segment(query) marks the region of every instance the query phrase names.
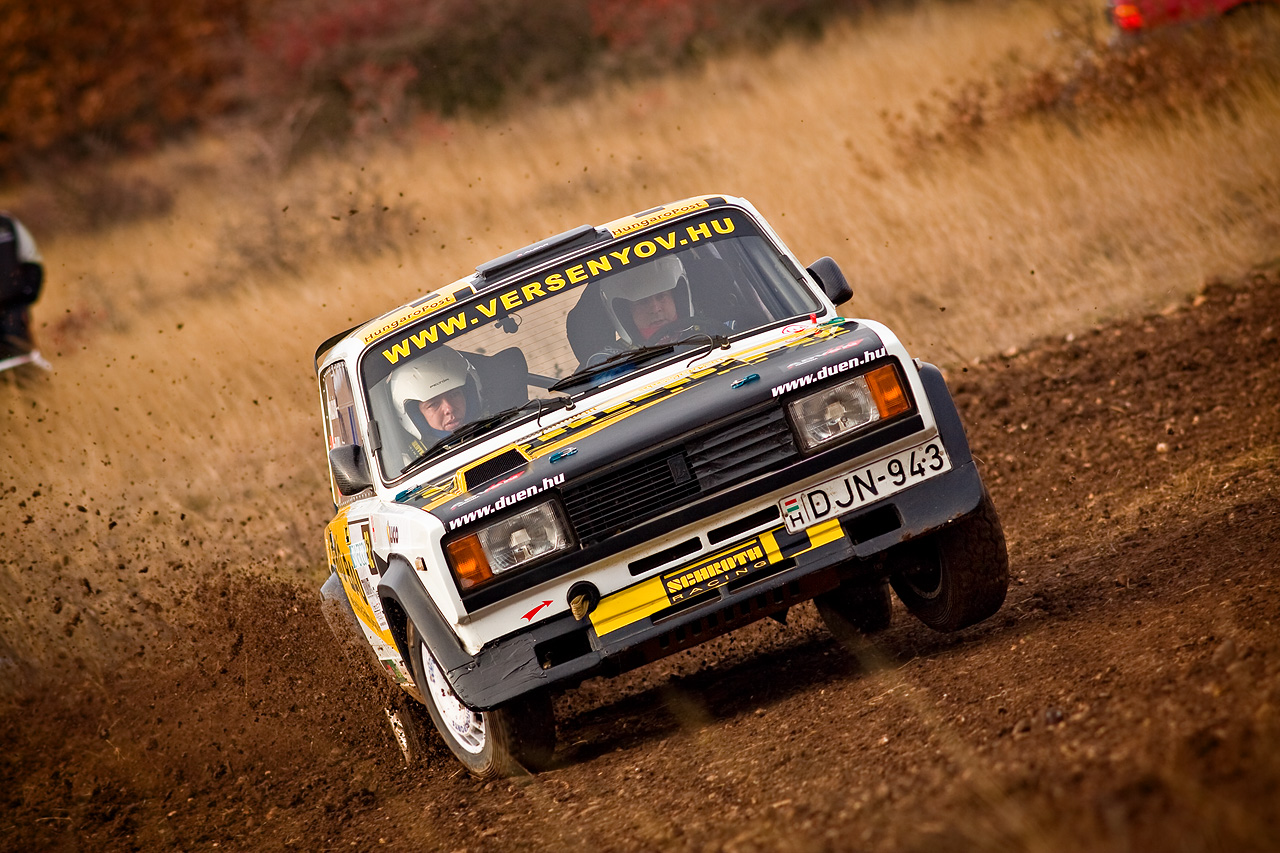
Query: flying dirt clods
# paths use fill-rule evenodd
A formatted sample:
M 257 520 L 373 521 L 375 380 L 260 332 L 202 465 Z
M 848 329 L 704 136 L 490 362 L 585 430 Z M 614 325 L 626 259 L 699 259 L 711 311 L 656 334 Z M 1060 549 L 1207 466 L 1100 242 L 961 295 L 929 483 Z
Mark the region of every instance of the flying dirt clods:
M 297 582 L 238 576 L 191 560 L 201 583 L 165 615 L 173 633 L 136 660 L 69 661 L 58 670 L 29 673 L 29 689 L 5 705 L 0 722 L 0 847 L 10 850 L 247 849 L 640 850 L 1258 850 L 1280 848 L 1274 792 L 1280 788 L 1280 594 L 1274 569 L 1280 555 L 1280 272 L 1269 268 L 1233 284 L 1211 283 L 1192 303 L 1033 345 L 1021 352 L 948 369 L 948 376 L 1007 531 L 1015 583 L 998 616 L 959 635 L 933 635 L 897 610 L 893 627 L 850 657 L 826 634 L 809 606 L 793 611 L 786 627 L 770 620 L 613 681 L 593 681 L 558 699 L 560 766 L 535 778 L 481 785 L 460 774 L 441 744 L 421 768 L 404 769 L 382 722 L 380 683 L 333 648 L 315 590 Z

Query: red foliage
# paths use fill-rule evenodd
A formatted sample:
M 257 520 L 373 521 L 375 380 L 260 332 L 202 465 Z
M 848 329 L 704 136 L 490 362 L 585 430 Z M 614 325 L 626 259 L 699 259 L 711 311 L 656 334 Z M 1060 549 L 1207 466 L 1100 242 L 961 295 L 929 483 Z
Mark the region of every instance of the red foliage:
M 418 0 L 324 0 L 302 3 L 282 0 L 272 5 L 258 25 L 252 41 L 255 51 L 262 57 L 280 64 L 287 73 L 295 75 L 303 74 L 329 61 L 338 53 L 347 52 L 362 45 L 376 49 L 376 43 L 402 32 L 439 25 L 446 3 Z
M 9 0 L 0 21 L 0 78 L 7 84 L 0 88 L 0 162 L 13 169 L 15 161 L 67 145 L 84 150 L 147 146 L 163 135 L 226 109 L 231 99 L 225 82 L 240 70 L 235 45 L 246 23 L 248 0 L 116 0 L 110 4 L 89 0 Z
M 694 35 L 714 28 L 719 0 L 591 0 L 589 6 L 592 34 L 603 41 L 612 50 L 624 53 L 652 43 L 673 52 L 683 49 Z
M 0 25 L 0 174 L 29 172 L 37 158 L 104 154 L 150 147 L 163 138 L 204 123 L 237 106 L 270 125 L 301 115 L 310 131 L 321 136 L 371 133 L 382 126 L 408 125 L 417 113 L 493 106 L 515 94 L 554 85 L 581 86 L 606 73 L 652 71 L 732 43 L 772 41 L 786 31 L 817 31 L 827 17 L 858 11 L 875 0 L 180 0 L 0 0 L 6 6 Z

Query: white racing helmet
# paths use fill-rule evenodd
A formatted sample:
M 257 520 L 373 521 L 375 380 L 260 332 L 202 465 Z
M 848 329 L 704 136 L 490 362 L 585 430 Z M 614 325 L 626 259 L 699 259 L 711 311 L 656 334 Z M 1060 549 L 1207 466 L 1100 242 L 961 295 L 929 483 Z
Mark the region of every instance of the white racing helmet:
M 618 304 L 617 299 L 633 302 L 667 291 L 674 291 L 673 296 L 679 316 L 685 319 L 693 315 L 687 279 L 683 265 L 679 258 L 668 255 L 653 261 L 630 267 L 611 276 L 601 283 L 601 292 L 606 312 L 622 339 L 628 343 L 634 343 L 638 334 L 627 308 Z
M 396 411 L 405 427 L 412 434 L 423 437 L 410 412 L 409 403 L 417 404 L 453 390 L 466 387 L 468 380 L 472 381 L 478 396 L 479 384 L 474 369 L 468 360 L 456 351 L 446 346 L 441 346 L 394 372 L 389 381 L 389 387 Z

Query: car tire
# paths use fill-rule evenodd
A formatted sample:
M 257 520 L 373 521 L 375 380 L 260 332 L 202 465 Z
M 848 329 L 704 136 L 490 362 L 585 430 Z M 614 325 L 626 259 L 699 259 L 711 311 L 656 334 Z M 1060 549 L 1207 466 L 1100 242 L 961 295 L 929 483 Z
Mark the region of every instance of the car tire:
M 944 632 L 956 631 L 982 621 L 998 611 L 1006 596 L 1009 579 L 1007 550 L 1001 524 L 989 495 L 984 488 L 980 504 L 975 512 L 931 535 L 900 545 L 889 553 L 887 561 L 892 587 L 909 612 L 930 628 Z
M 546 690 L 537 690 L 489 711 L 473 711 L 461 703 L 419 632 L 411 622 L 406 631 L 414 677 L 426 701 L 425 706 L 435 728 L 453 755 L 478 779 L 493 779 L 534 773 L 549 767 L 555 746 L 555 721 L 550 695 Z
M 434 722 L 425 707 L 400 690 L 399 695 L 392 698 L 385 709 L 385 713 L 392 732 L 393 740 L 399 748 L 406 766 L 415 767 L 425 763 L 428 754 L 431 732 L 434 727 Z
M 857 652 L 864 648 L 866 637 L 889 628 L 892 618 L 892 600 L 889 583 L 883 580 L 871 584 L 846 581 L 835 589 L 815 597 L 814 602 L 819 615 L 827 629 L 843 647 L 850 651 Z

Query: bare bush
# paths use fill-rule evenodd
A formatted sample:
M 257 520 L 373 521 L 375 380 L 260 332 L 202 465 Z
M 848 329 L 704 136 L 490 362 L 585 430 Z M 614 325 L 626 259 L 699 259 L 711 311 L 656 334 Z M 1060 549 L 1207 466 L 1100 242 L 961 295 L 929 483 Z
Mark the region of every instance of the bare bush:
M 36 158 L 54 154 L 78 158 L 153 147 L 163 138 L 226 110 L 233 100 L 228 82 L 239 72 L 239 45 L 247 22 L 247 0 L 193 0 L 175 4 L 160 0 L 121 0 L 110 4 L 84 0 L 9 0 L 0 19 L 0 121 L 0 177 L 25 173 Z
M 1029 62 L 1014 52 L 999 73 L 988 78 L 964 81 L 917 104 L 913 116 L 887 112 L 881 114 L 904 162 L 941 147 L 979 148 L 1003 129 L 1035 117 L 1056 120 L 1074 128 L 1081 122 L 1137 122 L 1192 114 L 1207 108 L 1231 109 L 1236 98 L 1253 84 L 1280 85 L 1280 32 L 1271 21 L 1257 20 L 1258 26 L 1240 26 L 1234 21 L 1212 21 L 1202 26 L 1153 32 L 1140 39 L 1120 39 L 1102 27 L 1095 16 L 1080 10 L 1058 13 L 1057 53 L 1042 64 Z
M 225 223 L 217 239 L 218 267 L 206 271 L 187 289 L 190 295 L 207 296 L 233 290 L 251 277 L 256 280 L 294 279 L 332 259 L 368 261 L 386 257 L 398 257 L 423 218 L 415 202 L 391 195 L 372 174 L 361 169 L 348 175 L 332 175 L 330 184 L 297 197 L 282 191 L 256 202 L 240 219 Z
M 53 158 L 67 163 L 152 149 L 190 129 L 204 128 L 230 113 L 242 114 L 278 141 L 277 159 L 288 166 L 299 154 L 346 141 L 405 131 L 418 114 L 450 115 L 495 107 L 519 96 L 549 90 L 579 92 L 608 76 L 657 72 L 735 44 L 776 44 L 782 35 L 795 32 L 820 33 L 826 22 L 872 7 L 874 0 L 262 0 L 195 0 L 176 4 L 153 0 L 124 0 L 110 5 L 88 0 L 12 0 L 0 30 L 0 178 L 33 178 L 40 163 Z

